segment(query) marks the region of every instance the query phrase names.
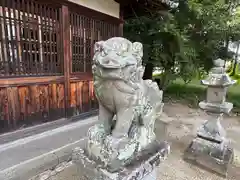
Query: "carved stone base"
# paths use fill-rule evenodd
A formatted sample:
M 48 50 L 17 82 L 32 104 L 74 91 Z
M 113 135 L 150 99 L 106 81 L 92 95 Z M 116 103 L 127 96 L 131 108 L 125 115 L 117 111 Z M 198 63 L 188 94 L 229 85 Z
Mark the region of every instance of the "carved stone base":
M 225 102 L 221 104 L 215 103 L 210 103 L 206 101 L 203 101 L 199 103 L 199 107 L 204 110 L 207 111 L 215 113 L 222 113 L 229 114 L 229 113 L 232 109 L 233 108 L 233 104 L 229 102 Z
M 92 160 L 84 150 L 79 148 L 75 149 L 73 153 L 73 162 L 78 166 L 79 170 L 83 175 L 84 180 L 139 180 L 155 180 L 156 178 L 156 167 L 167 157 L 165 156 L 169 154 L 170 148 L 170 147 L 167 143 L 163 142 L 162 144 L 161 142 L 158 151 L 151 153 L 145 154 L 145 153 L 141 156 L 136 157 L 128 166 L 123 167 L 120 171 L 113 173 L 112 173 L 108 171 L 97 161 Z
M 228 168 L 230 163 L 232 163 L 233 159 L 233 150 L 230 146 L 229 142 L 225 140 L 220 143 L 218 143 L 207 140 L 197 137 L 192 141 L 190 145 L 186 150 L 184 154 L 184 159 L 193 163 L 195 163 L 207 169 L 217 173 L 225 177 L 227 176 Z
M 213 118 L 204 122 L 204 124 L 202 124 L 198 130 L 197 135 L 199 137 L 203 139 L 204 139 L 218 143 L 220 143 L 226 139 L 226 132 L 221 124 L 222 117 L 222 113 L 221 115 L 216 115 L 215 113 L 215 118 L 213 115 Z

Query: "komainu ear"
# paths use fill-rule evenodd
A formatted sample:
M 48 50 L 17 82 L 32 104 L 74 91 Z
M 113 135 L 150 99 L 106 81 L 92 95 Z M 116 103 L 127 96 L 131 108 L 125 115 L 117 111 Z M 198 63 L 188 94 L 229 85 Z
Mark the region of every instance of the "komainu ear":
M 98 52 L 102 52 L 101 51 L 103 47 L 104 41 L 98 41 L 100 42 L 96 42 L 94 45 L 94 53 Z
M 138 55 L 138 57 L 139 55 L 141 59 L 143 56 L 143 47 L 142 43 L 138 42 L 134 42 L 132 47 L 133 53 Z

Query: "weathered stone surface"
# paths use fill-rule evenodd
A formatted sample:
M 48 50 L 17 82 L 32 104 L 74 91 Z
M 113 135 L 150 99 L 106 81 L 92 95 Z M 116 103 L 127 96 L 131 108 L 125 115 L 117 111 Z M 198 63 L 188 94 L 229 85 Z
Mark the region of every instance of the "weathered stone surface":
M 221 175 L 226 176 L 228 171 L 229 165 L 233 160 L 233 150 L 230 146 L 228 141 L 227 140 L 223 141 L 220 143 L 212 142 L 212 141 L 197 137 L 192 142 L 186 151 L 184 155 L 184 157 L 188 160 L 192 160 L 190 161 L 195 162 L 207 168 L 216 172 Z
M 79 168 L 79 171 L 82 172 L 83 176 L 87 178 L 87 179 L 106 180 L 145 180 L 149 179 L 153 180 L 156 179 L 156 174 L 154 173 L 156 168 L 160 163 L 160 162 L 166 158 L 170 150 L 170 147 L 166 142 L 160 143 L 157 143 L 157 142 L 152 145 L 150 149 L 141 152 L 141 154 L 136 155 L 134 159 L 126 166 L 122 166 L 121 170 L 117 172 L 110 172 L 107 170 L 103 168 L 99 167 L 99 162 L 95 160 L 90 159 L 90 155 L 89 157 L 86 151 L 85 153 L 84 150 L 80 149 L 75 149 L 73 155 L 73 162 L 77 164 Z
M 144 69 L 142 65 L 143 48 L 141 43 L 137 42 L 132 43 L 126 39 L 117 37 L 104 41 L 96 42 L 94 50 L 93 66 L 94 86 L 95 94 L 99 102 L 99 123 L 91 127 L 88 132 L 88 140 L 86 149 L 78 154 L 81 163 L 84 168 L 84 172 L 89 175 L 88 179 L 92 179 L 92 176 L 101 177 L 104 179 L 113 179 L 116 175 L 122 179 L 139 179 L 144 178 L 138 174 L 143 172 L 138 169 L 134 175 L 135 170 L 130 168 L 126 171 L 122 170 L 134 163 L 134 167 L 140 168 L 141 164 L 153 157 L 158 157 L 157 159 L 165 158 L 169 152 L 170 146 L 164 143 L 159 145 L 156 141 L 156 137 L 154 132 L 155 120 L 161 116 L 163 106 L 162 99 L 162 91 L 159 90 L 157 83 L 150 80 L 142 80 Z M 137 161 L 138 157 L 143 161 Z M 94 176 L 93 170 L 96 174 Z
M 199 104 L 199 107 L 204 110 L 207 111 L 214 113 L 220 113 L 218 114 L 222 113 L 229 114 L 233 107 L 233 104 L 228 102 L 220 103 L 222 104 L 210 103 L 205 101 L 201 101 Z
M 95 93 L 99 103 L 99 118 L 100 124 L 94 126 L 89 129 L 88 136 L 88 155 L 95 159 L 99 159 L 105 169 L 106 168 L 112 172 L 118 171 L 123 166 L 127 164 L 133 159 L 135 155 L 148 147 L 155 139 L 154 127 L 155 121 L 160 115 L 163 107 L 162 98 L 162 91 L 160 91 L 156 83 L 149 80 L 142 80 L 144 69 L 142 65 L 142 59 L 143 53 L 142 44 L 137 42 L 133 43 L 123 38 L 118 37 L 103 41 L 95 43 L 95 54 L 93 60 L 93 69 Z
M 210 87 L 220 88 L 221 89 L 225 87 L 228 87 L 236 83 L 236 80 L 231 80 L 231 79 L 227 73 L 225 73 L 224 62 L 224 60 L 220 59 L 218 59 L 214 61 L 213 60 L 214 66 L 211 70 L 207 79 L 201 81 L 202 83 L 203 84 Z
M 207 102 L 210 103 L 221 104 L 225 102 L 225 98 L 227 90 L 227 87 L 222 88 L 214 87 L 209 87 L 207 90 Z
M 231 110 L 233 108 L 233 104 L 225 101 L 226 97 L 226 93 L 229 86 L 235 83 L 235 81 L 231 80 L 229 76 L 225 73 L 224 68 L 224 60 L 218 59 L 214 61 L 215 68 L 213 67 L 207 79 L 202 81 L 203 84 L 208 86 L 207 93 L 207 100 L 199 103 L 200 108 L 212 115 L 212 118 L 208 120 L 202 125 L 199 127 L 197 135 L 198 137 L 193 140 L 190 145 L 187 149 L 184 155 L 184 159 L 192 160 L 222 175 L 226 176 L 227 174 L 229 163 L 231 163 L 233 158 L 233 150 L 230 145 L 226 137 L 226 133 L 220 122 L 222 119 L 223 113 L 228 114 Z
M 226 132 L 222 126 L 220 122 L 222 119 L 222 115 L 221 115 L 217 117 L 216 118 L 216 114 L 212 114 L 213 118 L 206 121 L 202 125 L 198 130 L 197 134 L 199 138 L 200 137 L 214 142 L 221 143 L 223 141 L 225 141 L 226 133 Z

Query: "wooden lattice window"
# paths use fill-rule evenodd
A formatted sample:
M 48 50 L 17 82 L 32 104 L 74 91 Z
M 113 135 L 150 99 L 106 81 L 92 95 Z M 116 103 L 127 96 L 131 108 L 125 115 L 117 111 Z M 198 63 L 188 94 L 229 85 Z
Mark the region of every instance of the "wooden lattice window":
M 71 36 L 70 34 L 71 40 L 72 62 L 72 72 L 74 73 L 81 72 L 86 73 L 91 72 L 91 62 L 93 55 L 93 49 L 94 43 L 100 40 L 105 40 L 111 37 L 118 36 L 119 36 L 119 29 L 117 24 L 112 24 L 98 20 L 92 19 L 76 13 L 72 12 L 71 14 L 70 12 Z
M 61 35 L 60 20 L 60 7 L 53 7 L 47 4 L 43 4 L 32 0 L 2 0 L 0 4 L 0 76 L 11 76 L 9 77 L 18 76 L 41 75 L 56 75 L 63 74 L 63 63 Z

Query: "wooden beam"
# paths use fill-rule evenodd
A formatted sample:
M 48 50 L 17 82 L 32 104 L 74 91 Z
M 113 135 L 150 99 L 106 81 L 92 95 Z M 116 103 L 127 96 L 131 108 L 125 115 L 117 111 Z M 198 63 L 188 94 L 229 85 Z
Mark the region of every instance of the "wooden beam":
M 71 74 L 70 81 L 70 82 L 83 81 L 92 81 L 93 79 L 93 77 L 91 73 L 73 73 L 75 74 Z
M 0 87 L 7 87 L 24 86 L 33 85 L 44 84 L 49 84 L 59 82 L 63 82 L 64 80 L 64 76 L 48 76 L 46 77 L 24 77 L 12 78 L 8 78 L 0 79 Z
M 122 20 L 120 18 L 114 17 L 104 13 L 91 9 L 87 7 L 82 6 L 71 2 L 68 2 L 67 5 L 71 11 L 73 11 L 77 12 L 77 13 L 93 19 L 104 21 L 112 24 L 118 24 L 122 23 Z
M 63 48 L 64 66 L 64 78 L 65 88 L 64 86 L 65 92 L 65 107 L 66 117 L 68 117 L 69 113 L 68 114 L 70 107 L 70 98 L 71 94 L 70 89 L 71 88 L 70 83 L 70 65 L 72 64 L 71 61 L 72 59 L 70 51 L 70 16 L 68 7 L 63 5 L 62 8 L 62 22 Z
M 75 3 L 67 0 L 35 0 L 38 1 L 40 3 L 47 4 L 45 3 L 50 4 L 56 6 L 65 6 L 69 7 L 70 11 L 76 11 L 77 13 L 88 17 L 91 18 L 104 21 L 115 24 L 117 24 L 121 23 L 121 19 L 116 17 L 111 16 L 107 14 L 97 11 L 81 5 Z M 1 5 L 1 1 L 0 3 Z

